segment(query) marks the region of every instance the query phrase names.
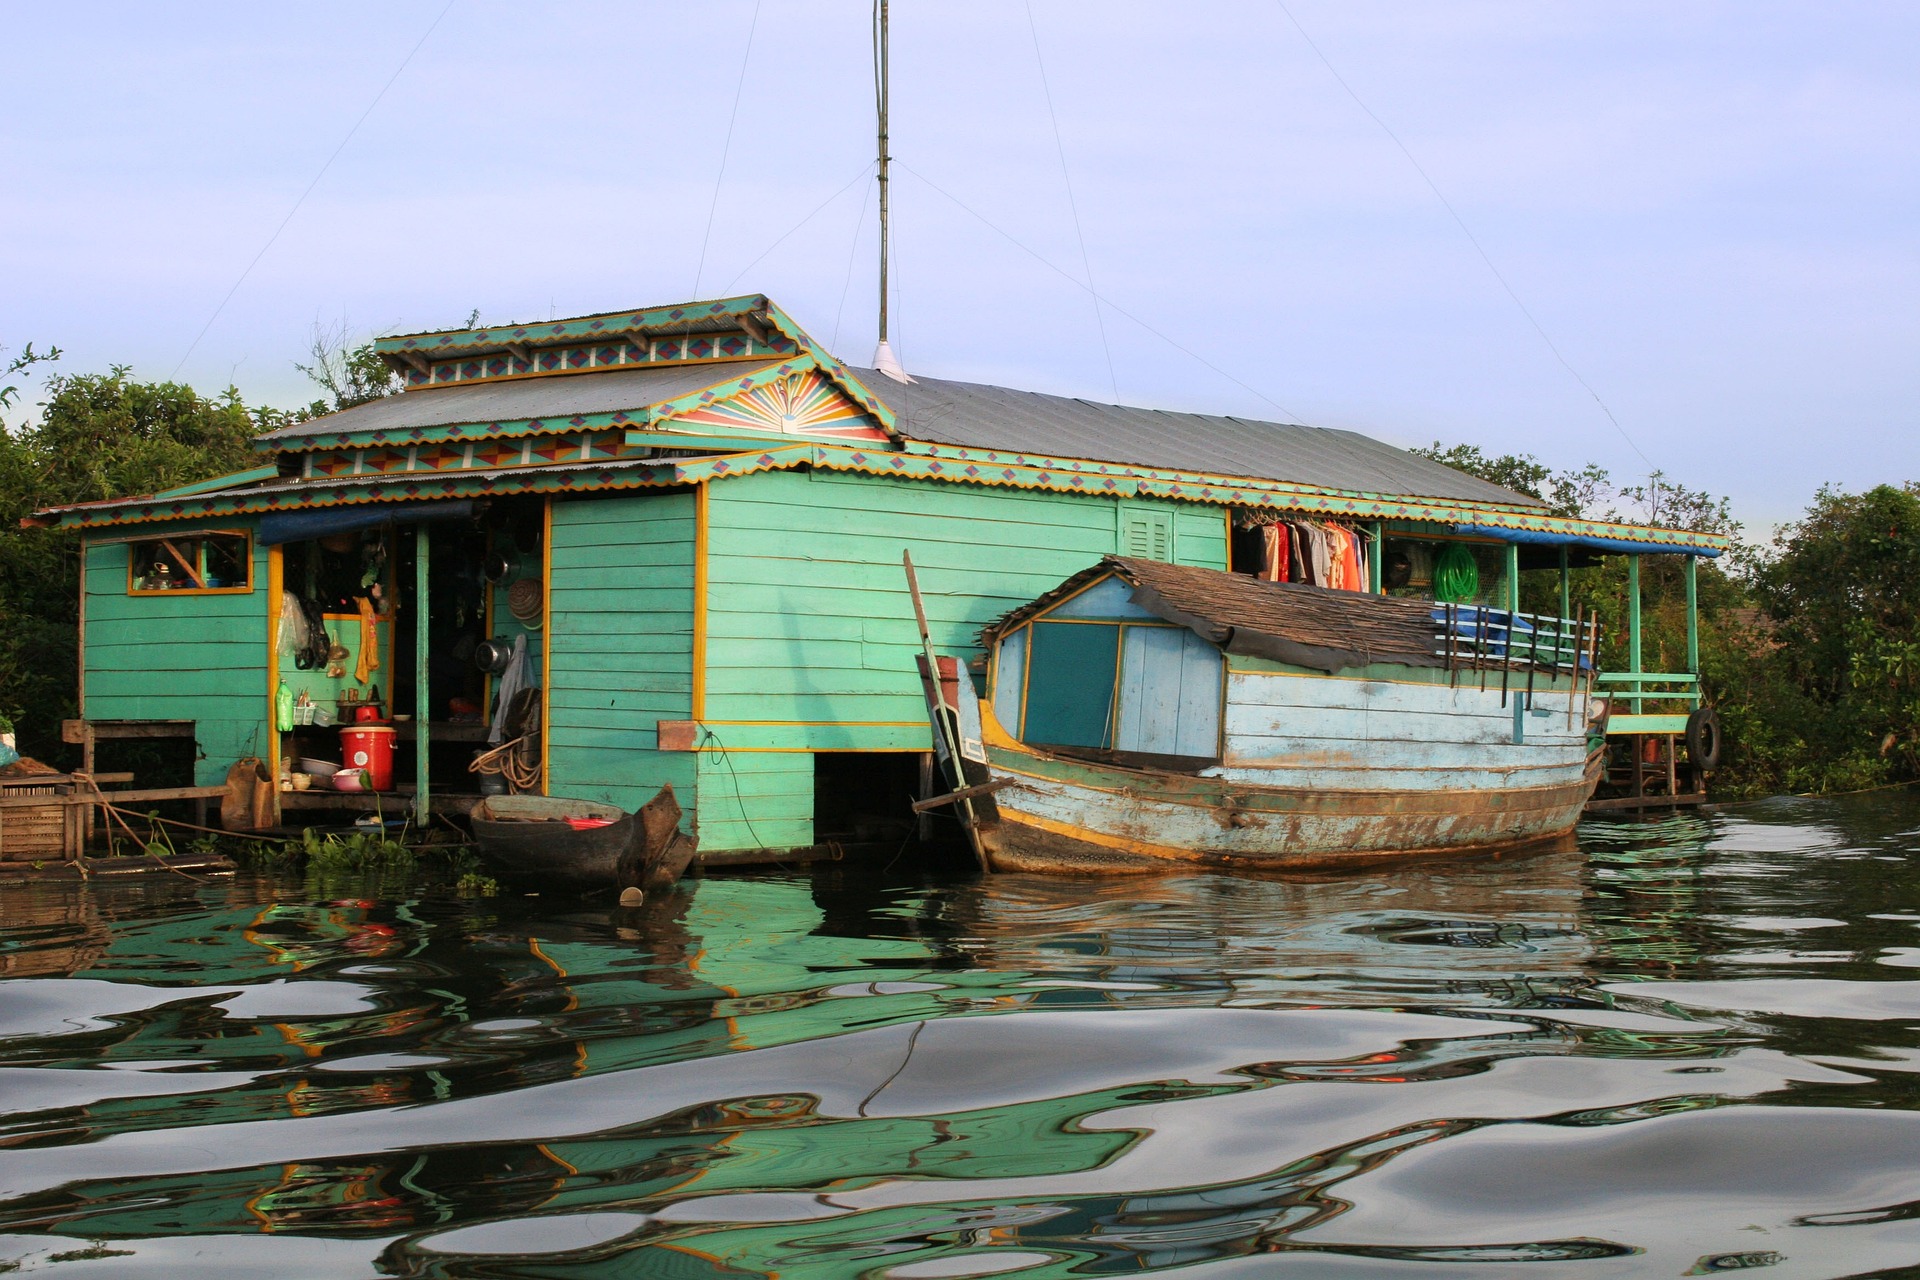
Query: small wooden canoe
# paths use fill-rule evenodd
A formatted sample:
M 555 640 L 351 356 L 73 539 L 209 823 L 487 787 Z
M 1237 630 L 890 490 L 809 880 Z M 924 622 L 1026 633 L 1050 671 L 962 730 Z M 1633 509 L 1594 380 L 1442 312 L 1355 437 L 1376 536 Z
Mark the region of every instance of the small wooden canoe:
M 679 877 L 693 858 L 693 842 L 677 830 L 682 813 L 668 785 L 635 816 L 613 805 L 556 797 L 514 795 L 485 797 L 471 812 L 472 829 L 483 859 L 496 874 L 518 886 L 565 893 L 658 887 Z

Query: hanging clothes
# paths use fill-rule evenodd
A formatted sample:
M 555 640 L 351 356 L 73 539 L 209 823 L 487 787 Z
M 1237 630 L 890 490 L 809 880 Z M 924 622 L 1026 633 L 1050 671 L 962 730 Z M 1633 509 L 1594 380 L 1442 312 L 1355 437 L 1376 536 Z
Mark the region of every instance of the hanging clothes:
M 1367 583 L 1361 571 L 1360 542 L 1358 534 L 1349 527 L 1337 527 L 1339 543 L 1338 554 L 1340 589 L 1359 592 L 1365 591 Z
M 1259 531 L 1262 537 L 1263 553 L 1258 577 L 1269 582 L 1286 582 L 1290 580 L 1289 575 L 1292 539 L 1289 526 L 1284 523 L 1272 523 L 1261 526 Z
M 355 669 L 355 680 L 362 684 L 367 683 L 371 674 L 380 667 L 378 652 L 378 635 L 374 605 L 368 597 L 363 596 L 356 599 L 357 611 L 360 624 L 359 651 Z
M 1331 540 L 1327 527 L 1311 522 L 1301 522 L 1308 536 L 1312 582 L 1316 585 L 1327 587 L 1332 586 L 1332 565 Z

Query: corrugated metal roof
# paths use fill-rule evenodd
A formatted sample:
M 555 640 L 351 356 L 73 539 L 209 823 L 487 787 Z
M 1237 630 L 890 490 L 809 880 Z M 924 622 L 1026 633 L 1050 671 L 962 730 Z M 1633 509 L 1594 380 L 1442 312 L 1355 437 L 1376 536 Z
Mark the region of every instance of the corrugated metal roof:
M 261 435 L 260 440 L 273 442 L 352 432 L 405 430 L 420 427 L 546 419 L 641 409 L 772 367 L 781 361 L 768 360 L 611 369 L 561 375 L 510 378 L 499 381 L 411 390 Z
M 938 443 L 1304 484 L 1337 490 L 1543 507 L 1539 501 L 1354 432 L 1220 416 L 1133 408 L 988 385 L 924 378 L 903 385 L 874 370 L 851 370 L 902 416 L 899 429 L 910 438 Z
M 1352 431 L 1122 406 L 980 384 L 925 378 L 903 385 L 874 370 L 855 368 L 850 371 L 904 417 L 904 435 L 928 442 L 1309 485 L 1339 491 L 1531 506 L 1545 504 Z M 313 437 L 346 433 L 545 419 L 643 409 L 780 363 L 770 360 L 615 369 L 413 390 L 265 434 L 264 442 L 292 444 Z

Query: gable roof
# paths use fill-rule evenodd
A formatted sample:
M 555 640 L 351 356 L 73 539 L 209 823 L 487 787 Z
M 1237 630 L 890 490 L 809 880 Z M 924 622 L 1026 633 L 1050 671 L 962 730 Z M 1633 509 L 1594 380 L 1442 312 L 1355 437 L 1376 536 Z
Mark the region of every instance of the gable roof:
M 1545 507 L 1545 503 L 1352 431 L 1222 416 L 1136 408 L 981 384 L 919 377 L 911 384 L 897 383 L 875 370 L 856 368 L 852 371 L 896 409 L 899 428 L 906 437 L 930 442 L 1311 485 L 1350 493 L 1426 497 L 1526 507 Z
M 257 442 L 301 448 L 316 438 L 375 431 L 392 432 L 426 427 L 556 419 L 556 427 L 572 416 L 637 410 L 778 366 L 778 359 L 752 363 L 671 365 L 597 370 L 592 373 L 428 387 L 406 391 L 261 434 Z

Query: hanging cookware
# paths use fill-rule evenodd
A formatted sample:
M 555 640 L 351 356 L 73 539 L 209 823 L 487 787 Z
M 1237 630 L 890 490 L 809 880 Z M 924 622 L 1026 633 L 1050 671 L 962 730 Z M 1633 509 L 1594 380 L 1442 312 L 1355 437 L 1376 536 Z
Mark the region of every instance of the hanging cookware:
M 505 552 L 496 550 L 488 554 L 483 562 L 483 574 L 487 582 L 496 585 L 507 583 L 517 574 L 518 565 L 516 560 Z
M 511 656 L 511 641 L 503 636 L 480 642 L 474 649 L 473 660 L 476 667 L 488 675 L 499 675 L 505 671 Z
M 514 619 L 530 631 L 540 629 L 543 621 L 544 583 L 540 578 L 524 578 L 513 583 L 508 592 L 508 607 Z

